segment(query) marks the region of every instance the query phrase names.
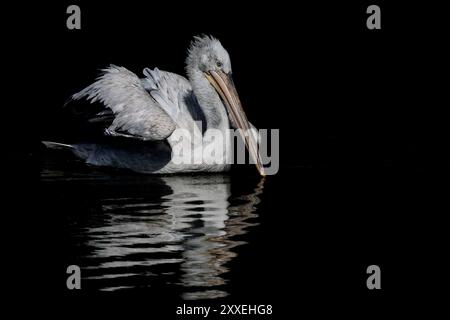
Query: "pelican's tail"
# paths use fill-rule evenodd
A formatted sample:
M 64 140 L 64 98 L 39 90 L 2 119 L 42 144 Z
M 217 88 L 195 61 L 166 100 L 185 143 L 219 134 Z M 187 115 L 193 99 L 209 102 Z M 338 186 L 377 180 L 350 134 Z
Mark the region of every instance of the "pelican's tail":
M 73 150 L 74 148 L 74 146 L 69 144 L 65 144 L 56 142 L 48 141 L 42 141 L 42 142 L 47 148 L 52 149 L 58 149 L 69 150 L 67 149 Z

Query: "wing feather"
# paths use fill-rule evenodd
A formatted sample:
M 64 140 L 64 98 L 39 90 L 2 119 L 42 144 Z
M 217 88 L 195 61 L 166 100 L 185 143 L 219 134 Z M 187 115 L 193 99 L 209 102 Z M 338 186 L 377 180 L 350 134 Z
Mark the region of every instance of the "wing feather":
M 72 99 L 77 100 L 85 98 L 92 103 L 99 101 L 112 111 L 114 118 L 111 125 L 105 131 L 106 134 L 116 136 L 116 135 L 144 140 L 163 140 L 172 134 L 176 127 L 176 122 L 166 110 L 165 98 L 155 99 L 161 86 L 160 79 L 153 83 L 155 92 L 151 94 L 148 88 L 144 88 L 142 81 L 132 72 L 123 67 L 111 65 L 109 68 L 104 69 L 102 75 L 92 84 L 86 88 L 72 96 Z M 178 88 L 172 88 L 174 91 Z

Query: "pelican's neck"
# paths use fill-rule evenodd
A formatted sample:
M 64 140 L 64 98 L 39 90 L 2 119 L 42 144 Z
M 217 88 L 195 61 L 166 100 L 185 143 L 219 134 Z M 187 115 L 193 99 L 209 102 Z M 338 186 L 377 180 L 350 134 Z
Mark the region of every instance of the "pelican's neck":
M 203 112 L 205 117 L 207 128 L 205 129 L 211 129 L 211 128 L 223 130 L 229 128 L 229 119 L 225 107 L 216 91 L 205 77 L 201 71 L 194 69 L 187 69 L 188 76 L 199 105 Z

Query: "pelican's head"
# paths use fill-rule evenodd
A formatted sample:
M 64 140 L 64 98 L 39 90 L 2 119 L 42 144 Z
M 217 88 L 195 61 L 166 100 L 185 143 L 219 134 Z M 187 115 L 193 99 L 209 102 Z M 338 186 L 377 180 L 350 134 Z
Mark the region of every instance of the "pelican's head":
M 228 52 L 224 49 L 219 40 L 209 36 L 201 36 L 203 37 L 196 36 L 191 43 L 187 60 L 187 64 L 188 68 L 193 68 L 206 73 L 212 71 L 221 71 L 227 74 L 231 74 L 231 64 Z
M 263 166 L 259 155 L 257 142 L 254 134 L 250 131 L 251 127 L 242 106 L 231 76 L 232 72 L 230 58 L 228 53 L 217 39 L 210 36 L 204 36 L 200 37 L 195 37 L 191 44 L 186 62 L 188 74 L 197 73 L 201 73 L 215 90 L 220 97 L 226 107 L 231 124 L 238 129 L 244 141 L 261 175 L 265 175 Z

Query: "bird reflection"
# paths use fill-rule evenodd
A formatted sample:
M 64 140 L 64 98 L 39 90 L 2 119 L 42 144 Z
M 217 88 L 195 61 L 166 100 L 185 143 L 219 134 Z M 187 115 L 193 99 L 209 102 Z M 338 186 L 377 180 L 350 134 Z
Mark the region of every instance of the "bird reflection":
M 233 248 L 246 243 L 242 237 L 235 236 L 246 234 L 257 222 L 255 210 L 260 200 L 259 196 L 263 191 L 263 180 L 251 185 L 240 188 L 239 192 L 232 193 L 230 175 L 175 176 L 159 177 L 111 176 L 107 179 L 95 177 L 68 177 L 56 172 L 47 171 L 42 174 L 46 182 L 67 181 L 80 187 L 78 194 L 83 191 L 94 203 L 88 201 L 89 211 L 96 211 L 86 219 L 73 218 L 70 229 L 73 246 L 84 248 L 75 252 L 84 272 L 84 278 L 88 283 L 88 287 L 109 291 L 122 289 L 171 287 L 181 294 L 182 298 L 188 300 L 221 298 L 227 295 L 226 274 L 229 270 L 228 263 L 237 255 Z
M 247 228 L 256 224 L 249 219 L 256 217 L 254 210 L 259 201 L 258 195 L 262 192 L 263 182 L 261 181 L 252 193 L 233 198 L 231 194 L 229 177 L 221 176 L 211 179 L 200 178 L 189 181 L 175 179 L 167 183 L 172 187 L 173 194 L 165 197 L 168 201 L 169 206 L 166 212 L 172 217 L 176 231 L 187 227 L 189 235 L 183 243 L 184 249 L 182 253 L 183 259 L 181 266 L 183 273 L 180 284 L 190 289 L 183 294 L 184 299 L 202 299 L 223 297 L 228 294 L 222 290 L 207 288 L 224 286 L 225 281 L 222 275 L 228 271 L 226 263 L 237 255 L 231 249 L 245 242 L 232 239 L 237 235 L 245 233 Z M 193 213 L 198 216 L 197 220 L 192 220 Z M 233 205 L 234 200 L 239 200 L 240 204 Z M 185 190 L 191 190 L 187 194 Z

